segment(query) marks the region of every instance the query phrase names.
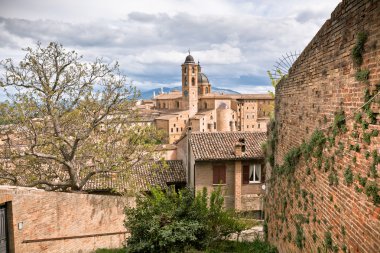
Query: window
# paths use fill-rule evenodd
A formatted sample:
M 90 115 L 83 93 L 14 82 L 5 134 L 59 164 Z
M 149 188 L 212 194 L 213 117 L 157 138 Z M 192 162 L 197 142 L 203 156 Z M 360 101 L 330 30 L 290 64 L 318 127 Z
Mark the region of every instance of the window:
M 260 128 L 260 124 L 258 124 L 258 128 Z
M 173 128 L 171 128 L 171 132 L 173 132 Z
M 249 119 L 249 115 L 247 115 L 247 119 Z
M 192 73 L 195 73 L 195 68 L 193 66 L 192 71 Z
M 176 132 L 178 132 L 178 128 L 176 128 Z
M 187 78 L 186 76 L 185 78 L 185 86 L 187 86 L 188 85 Z
M 193 77 L 191 82 L 194 87 L 195 84 L 195 78 Z
M 198 94 L 201 94 L 201 89 L 202 88 L 198 87 Z
M 225 184 L 226 182 L 226 169 L 225 165 L 214 165 L 213 168 L 213 184 Z
M 188 97 L 188 91 L 186 89 L 184 92 L 184 96 L 187 97 Z
M 205 92 L 207 95 L 208 91 L 208 87 L 207 86 Z
M 243 184 L 256 183 L 260 183 L 264 181 L 264 176 L 266 176 L 262 172 L 261 164 L 253 163 L 249 164 L 247 164 L 243 165 Z

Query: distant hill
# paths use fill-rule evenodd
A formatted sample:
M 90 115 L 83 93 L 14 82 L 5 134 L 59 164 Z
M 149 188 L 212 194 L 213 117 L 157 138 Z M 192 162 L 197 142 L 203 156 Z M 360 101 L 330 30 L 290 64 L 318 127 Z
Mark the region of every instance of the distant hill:
M 144 91 L 141 92 L 141 99 L 151 99 L 153 96 L 154 91 L 157 96 L 161 91 L 161 88 L 154 88 L 156 89 L 152 89 Z M 227 94 L 240 94 L 240 93 L 230 89 L 220 88 L 217 87 L 213 87 L 211 88 L 213 93 L 217 93 L 222 94 L 220 93 Z M 173 90 L 181 90 L 181 86 L 176 86 L 178 87 L 171 87 L 173 88 L 167 87 L 163 87 L 163 92 L 166 93 L 167 93 Z

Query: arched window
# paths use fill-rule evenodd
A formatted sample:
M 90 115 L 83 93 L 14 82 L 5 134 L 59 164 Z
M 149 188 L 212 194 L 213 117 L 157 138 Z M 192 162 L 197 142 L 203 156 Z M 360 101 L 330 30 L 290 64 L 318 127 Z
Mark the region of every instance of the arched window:
M 179 101 L 176 101 L 176 107 L 179 108 Z
M 195 83 L 195 78 L 193 76 L 192 80 L 192 84 L 194 87 Z
M 207 102 L 204 103 L 204 108 L 207 109 Z M 211 117 L 212 117 L 212 116 L 211 115 Z
M 160 102 L 157 103 L 157 108 L 160 108 Z
M 208 87 L 206 87 L 205 92 L 207 95 L 208 91 Z
M 163 104 L 163 108 L 166 108 L 166 104 L 164 102 Z
M 192 73 L 195 73 L 195 68 L 193 66 L 192 71 Z
M 201 94 L 201 89 L 202 88 L 198 87 L 198 94 Z
M 187 97 L 188 97 L 188 91 L 186 89 L 184 92 L 184 96 Z
M 185 77 L 184 84 L 186 87 L 188 84 L 187 77 Z

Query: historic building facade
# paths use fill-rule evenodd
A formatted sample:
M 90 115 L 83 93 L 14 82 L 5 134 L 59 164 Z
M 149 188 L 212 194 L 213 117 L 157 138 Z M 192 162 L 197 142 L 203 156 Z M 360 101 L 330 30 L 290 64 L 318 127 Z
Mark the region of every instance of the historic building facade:
M 199 63 L 196 64 L 193 57 L 189 54 L 181 66 L 182 72 L 182 91 L 175 90 L 165 94 L 160 94 L 154 97 L 154 108 L 161 114 L 154 119 L 156 127 L 167 132 L 168 136 L 168 142 L 172 143 L 179 139 L 186 128 L 191 127 L 192 131 L 207 132 L 233 132 L 237 131 L 264 132 L 267 130 L 266 126 L 274 107 L 274 98 L 268 94 L 226 94 L 212 93 L 212 87 L 207 76 L 203 73 Z

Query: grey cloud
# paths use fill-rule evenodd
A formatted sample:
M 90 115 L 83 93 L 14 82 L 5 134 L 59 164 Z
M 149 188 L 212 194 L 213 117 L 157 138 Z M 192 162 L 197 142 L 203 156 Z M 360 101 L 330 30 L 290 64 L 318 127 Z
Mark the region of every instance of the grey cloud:
M 323 19 L 324 16 L 322 12 L 320 11 L 305 10 L 300 12 L 299 12 L 296 17 L 296 20 L 301 23 L 305 23 L 311 21 L 319 20 Z

